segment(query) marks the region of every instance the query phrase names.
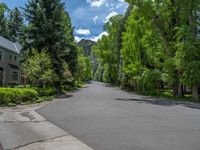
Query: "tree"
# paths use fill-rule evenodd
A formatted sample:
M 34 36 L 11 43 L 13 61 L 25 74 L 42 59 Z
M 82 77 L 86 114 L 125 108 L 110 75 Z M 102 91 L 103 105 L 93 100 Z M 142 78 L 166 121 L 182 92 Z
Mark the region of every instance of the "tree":
M 92 66 L 90 58 L 86 56 L 84 56 L 84 53 L 82 48 L 79 48 L 78 51 L 78 63 L 77 68 L 78 66 L 77 71 L 78 69 L 77 74 L 77 76 L 76 77 L 78 82 L 87 82 L 92 79 Z
M 97 59 L 93 53 L 92 52 L 92 47 L 96 45 L 96 42 L 86 39 L 82 39 L 81 41 L 77 43 L 79 47 L 80 47 L 84 50 L 83 51 L 84 56 L 88 57 L 90 62 L 92 65 L 92 72 L 95 73 L 97 69 L 98 65 L 98 63 L 96 59 Z
M 43 87 L 49 85 L 53 85 L 56 80 L 58 80 L 58 76 L 54 73 L 49 55 L 44 51 L 40 53 L 34 50 L 33 53 L 35 55 L 33 55 L 27 59 L 26 60 L 22 65 L 24 72 L 29 78 L 29 79 L 33 85 Z
M 67 12 L 63 12 L 64 24 L 65 29 L 66 47 L 67 47 L 65 51 L 63 52 L 62 57 L 68 65 L 69 67 L 69 69 L 74 78 L 73 83 L 72 81 L 73 86 L 75 84 L 75 80 L 77 79 L 75 79 L 78 69 L 77 71 L 78 67 L 78 47 L 74 41 L 73 29 L 70 17 L 68 13 Z
M 199 7 L 200 5 L 198 1 L 194 0 L 195 1 L 182 1 L 179 3 L 180 9 L 182 12 L 180 15 L 181 25 L 176 28 L 177 32 L 176 36 L 177 36 L 176 46 L 177 48 L 176 59 L 177 67 L 181 70 L 182 74 L 181 78 L 183 83 L 192 88 L 193 96 L 193 100 L 198 100 L 198 97 L 199 93 L 198 89 L 200 86 L 200 56 L 200 39 L 198 33 L 199 35 L 199 24 L 200 16 L 198 16 L 199 11 Z
M 22 39 L 23 31 L 25 25 L 24 24 L 24 19 L 20 10 L 16 7 L 12 10 L 9 9 L 4 3 L 0 3 L 0 35 L 8 39 L 9 40 L 14 42 L 18 42 L 22 43 Z
M 8 8 L 4 3 L 0 3 L 0 35 L 6 38 L 10 37 L 8 35 L 7 23 L 7 19 L 5 15 L 7 13 L 8 9 Z
M 92 73 L 92 66 L 91 61 L 89 57 L 85 57 L 86 69 L 86 76 L 85 81 L 89 81 L 92 80 L 93 76 L 92 78 L 93 71 Z
M 22 43 L 22 38 L 24 26 L 24 19 L 21 12 L 20 11 L 16 6 L 14 9 L 10 11 L 8 22 L 8 27 L 9 37 L 10 37 L 9 39 L 14 42 L 18 41 L 19 42 L 21 41 Z
M 38 52 L 42 52 L 40 51 L 46 48 L 51 60 L 52 66 L 59 79 L 54 85 L 61 91 L 61 85 L 65 82 L 64 77 L 64 66 L 65 62 L 71 60 L 68 64 L 70 70 L 73 75 L 75 71 L 71 69 L 77 67 L 73 64 L 76 64 L 76 47 L 73 43 L 73 33 L 71 27 L 70 21 L 69 20 L 69 16 L 65 13 L 64 8 L 64 3 L 61 2 L 61 0 L 29 0 L 24 10 L 26 18 L 28 22 L 28 26 L 26 30 L 26 34 L 27 40 L 25 43 L 24 48 L 25 50 L 29 49 L 28 56 L 32 55 L 32 48 L 39 50 Z
M 113 17 L 105 24 L 105 29 L 108 33 L 108 36 L 104 36 L 101 40 L 98 41 L 96 46 L 95 46 L 93 51 L 100 60 L 103 65 L 101 66 L 105 66 L 104 70 L 107 77 L 103 79 L 106 79 L 106 82 L 114 84 L 119 84 L 120 80 L 119 74 L 120 70 L 120 59 L 121 55 L 120 51 L 121 47 L 121 37 L 122 29 L 121 25 L 122 19 L 123 18 L 122 15 L 118 15 Z
M 141 9 L 137 8 L 133 10 L 132 11 L 127 19 L 125 26 L 125 30 L 122 36 L 122 48 L 121 50 L 123 66 L 124 80 L 123 84 L 128 87 L 138 91 L 138 92 L 151 91 L 151 92 L 156 90 L 156 89 L 160 87 L 158 84 L 160 81 L 160 70 L 161 68 L 159 59 L 162 53 L 160 48 L 160 40 L 156 33 L 154 29 L 150 28 L 152 27 L 152 23 L 151 21 L 147 21 L 141 14 Z M 151 77 L 151 75 L 154 75 L 154 77 Z M 155 74 L 157 78 L 155 79 Z

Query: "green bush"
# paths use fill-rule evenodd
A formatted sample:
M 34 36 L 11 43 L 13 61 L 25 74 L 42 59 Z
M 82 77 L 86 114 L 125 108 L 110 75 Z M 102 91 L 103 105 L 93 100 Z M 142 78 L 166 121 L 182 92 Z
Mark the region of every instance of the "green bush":
M 64 91 L 69 91 L 73 89 L 73 87 L 69 85 L 63 85 L 62 88 Z
M 35 87 L 34 89 L 37 91 L 39 96 L 52 96 L 57 94 L 57 92 L 56 88 L 52 87 L 39 88 Z
M 22 102 L 26 102 L 34 99 L 37 98 L 38 94 L 39 93 L 35 90 L 31 88 L 0 88 L 0 105 L 8 105 L 10 103 L 16 104 L 20 104 Z

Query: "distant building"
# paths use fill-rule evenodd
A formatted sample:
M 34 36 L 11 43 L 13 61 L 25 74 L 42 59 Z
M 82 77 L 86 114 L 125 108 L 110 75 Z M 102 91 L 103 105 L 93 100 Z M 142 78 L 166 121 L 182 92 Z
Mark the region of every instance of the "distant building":
M 14 43 L 8 40 L 1 36 L 0 37 L 0 85 L 12 85 L 27 84 L 25 83 L 26 81 L 25 76 L 21 74 L 20 66 L 19 63 L 20 59 L 20 55 L 21 45 L 17 43 Z

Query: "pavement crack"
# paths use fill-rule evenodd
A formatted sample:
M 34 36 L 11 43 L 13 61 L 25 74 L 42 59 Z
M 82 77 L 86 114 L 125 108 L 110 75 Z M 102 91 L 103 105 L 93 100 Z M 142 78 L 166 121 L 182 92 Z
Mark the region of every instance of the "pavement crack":
M 11 149 L 4 149 L 7 150 L 16 150 L 20 148 L 22 148 L 26 146 L 28 146 L 32 144 L 40 143 L 47 142 L 54 140 L 58 138 L 61 138 L 69 135 L 70 134 L 66 134 L 64 135 L 52 138 L 49 139 L 36 141 L 25 144 Z
M 0 121 L 0 123 L 35 123 L 48 122 L 46 120 L 44 121 Z

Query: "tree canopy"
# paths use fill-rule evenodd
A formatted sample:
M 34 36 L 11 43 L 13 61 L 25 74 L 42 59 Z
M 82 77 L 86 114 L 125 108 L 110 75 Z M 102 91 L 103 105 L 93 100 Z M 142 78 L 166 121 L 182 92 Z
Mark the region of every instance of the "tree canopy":
M 200 18 L 199 12 L 200 4 L 198 0 L 191 1 L 185 0 L 172 0 L 166 1 L 154 0 L 156 1 L 148 0 L 127 0 L 129 7 L 124 16 L 118 15 L 111 18 L 109 22 L 105 24 L 105 28 L 109 35 L 102 38 L 93 49 L 93 50 L 99 61 L 99 66 L 96 73 L 96 79 L 102 80 L 105 82 L 116 83 L 124 87 L 129 88 L 141 93 L 156 93 L 165 90 L 172 90 L 172 95 L 178 97 L 182 97 L 188 90 L 185 89 L 189 88 L 193 90 L 193 99 L 198 99 L 198 90 L 200 86 L 200 74 L 199 69 L 200 65 L 200 52 L 199 50 L 200 38 L 199 34 Z

